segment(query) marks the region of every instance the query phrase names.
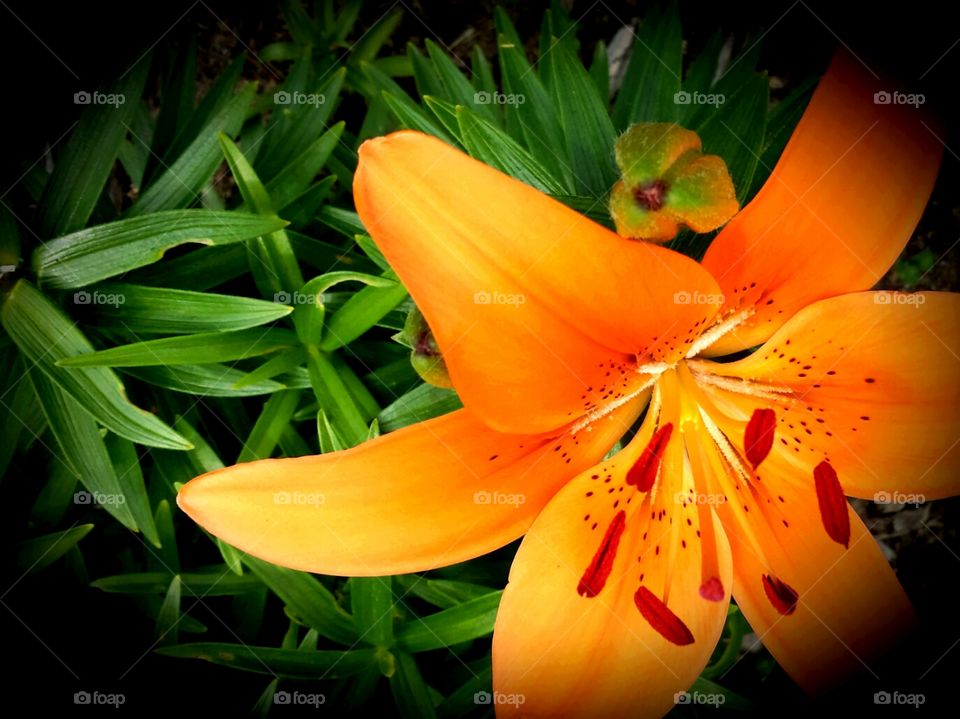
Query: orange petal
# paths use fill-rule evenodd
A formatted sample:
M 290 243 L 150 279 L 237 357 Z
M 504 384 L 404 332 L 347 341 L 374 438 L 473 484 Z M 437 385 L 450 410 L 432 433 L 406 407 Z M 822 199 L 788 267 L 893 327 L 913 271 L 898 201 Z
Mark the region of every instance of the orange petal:
M 628 427 L 641 408 L 635 401 L 595 422 L 587 431 L 555 433 L 531 436 L 505 435 L 492 431 L 465 410 L 399 430 L 349 450 L 322 455 L 244 463 L 206 474 L 184 485 L 178 496 L 178 505 L 200 525 L 233 546 L 267 561 L 311 572 L 355 576 L 374 576 L 421 571 L 466 560 L 496 549 L 522 535 L 542 507 L 568 478 L 599 460 Z
M 715 283 L 700 266 L 675 252 L 624 239 L 543 194 L 475 160 L 435 138 L 407 131 L 363 143 L 354 184 L 354 200 L 364 224 L 423 312 L 438 341 L 452 379 L 465 405 L 496 430 L 535 433 L 560 426 L 600 403 L 635 389 L 634 354 L 641 362 L 680 358 L 693 338 L 688 332 L 714 315 L 716 306 L 675 303 L 678 293 L 717 293 Z
M 493 648 L 494 688 L 501 694 L 524 695 L 520 706 L 499 705 L 497 715 L 659 717 L 673 707 L 675 693 L 686 690 L 704 667 L 717 643 L 727 612 L 732 576 L 729 547 L 714 523 L 701 524 L 697 505 L 681 500 L 693 487 L 692 476 L 685 469 L 678 431 L 665 446 L 656 439 L 664 463 L 652 492 L 642 492 L 626 480 L 631 468 L 643 460 L 654 434 L 651 409 L 641 431 L 625 450 L 574 479 L 550 502 L 528 532 L 515 559 L 497 617 Z M 702 549 L 709 550 L 710 577 L 704 591 Z
M 849 549 L 831 538 L 823 527 L 812 476 L 791 476 L 792 470 L 771 456 L 760 471 L 763 493 L 742 492 L 716 509 L 730 543 L 734 565 L 734 598 L 761 641 L 793 679 L 811 693 L 820 693 L 858 673 L 872 671 L 876 660 L 912 627 L 915 619 L 910 603 L 872 536 L 851 507 L 844 506 L 850 525 Z
M 822 300 L 802 310 L 751 356 L 733 363 L 695 362 L 692 366 L 707 383 L 719 376 L 727 389 L 713 389 L 714 397 L 746 420 L 757 407 L 773 407 L 777 417 L 773 454 L 783 454 L 800 475 L 812 480 L 815 465 L 828 459 L 845 494 L 885 502 L 918 502 L 960 494 L 960 295 L 947 293 L 916 293 L 866 292 Z M 769 387 L 777 388 L 772 401 L 756 394 Z
M 711 245 L 702 263 L 717 279 L 726 294 L 727 308 L 755 306 L 753 318 L 710 348 L 711 355 L 729 353 L 762 343 L 799 309 L 814 300 L 872 287 L 886 272 L 906 244 L 931 193 L 943 148 L 933 133 L 931 119 L 911 105 L 875 103 L 875 94 L 893 89 L 847 53 L 838 53 L 820 84 L 772 174 L 751 203 L 730 222 Z

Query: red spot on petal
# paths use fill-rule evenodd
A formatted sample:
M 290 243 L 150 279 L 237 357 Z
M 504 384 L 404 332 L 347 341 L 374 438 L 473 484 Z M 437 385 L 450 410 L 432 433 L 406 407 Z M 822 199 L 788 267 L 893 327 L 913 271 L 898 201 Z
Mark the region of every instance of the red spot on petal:
M 835 470 L 827 461 L 823 461 L 814 468 L 814 477 L 819 507 L 823 524 L 830 538 L 846 547 L 849 547 L 850 531 L 850 525 L 848 511 L 848 505 L 840 484 Z
M 600 546 L 578 584 L 577 590 L 580 595 L 589 598 L 597 596 L 603 588 L 612 570 L 614 559 L 625 527 L 626 515 L 622 509 L 615 516 L 607 530 Z
M 767 457 L 773 445 L 776 423 L 776 415 L 773 409 L 765 408 L 760 408 L 754 410 L 746 427 L 744 437 L 744 448 L 746 456 L 755 469 Z
M 787 616 L 794 613 L 798 599 L 798 594 L 793 588 L 775 576 L 763 574 L 762 577 L 762 582 L 764 590 L 768 599 L 777 611 L 781 614 Z
M 666 423 L 653 434 L 649 443 L 637 461 L 626 474 L 626 484 L 635 485 L 640 491 L 645 492 L 649 491 L 655 482 L 662 459 L 663 453 L 672 433 L 672 423 Z
M 641 614 L 656 632 L 672 643 L 680 646 L 692 644 L 695 638 L 683 621 L 646 587 L 640 586 L 634 596 L 634 601 Z
M 722 601 L 725 596 L 725 592 L 722 583 L 718 578 L 714 576 L 702 583 L 699 590 L 700 596 L 705 599 L 712 601 Z

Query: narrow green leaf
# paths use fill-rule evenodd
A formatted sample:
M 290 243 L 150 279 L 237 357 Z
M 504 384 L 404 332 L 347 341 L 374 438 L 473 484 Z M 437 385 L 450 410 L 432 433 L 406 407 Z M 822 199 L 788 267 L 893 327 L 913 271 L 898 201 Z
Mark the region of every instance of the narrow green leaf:
M 15 561 L 17 568 L 21 571 L 37 572 L 45 568 L 61 557 L 74 546 L 93 529 L 94 524 L 86 524 L 73 527 L 66 530 L 29 539 L 18 543 L 15 547 Z
M 349 581 L 352 614 L 362 640 L 372 645 L 390 648 L 393 642 L 393 618 L 394 608 L 391 577 L 353 577 Z
M 62 367 L 122 367 L 163 366 L 232 361 L 259 356 L 294 346 L 297 342 L 295 333 L 288 330 L 275 328 L 254 328 L 246 330 L 202 333 L 143 341 L 94 352 L 88 352 L 61 359 L 56 363 Z
M 324 337 L 320 346 L 323 351 L 331 351 L 350 343 L 376 324 L 391 310 L 401 303 L 407 296 L 407 292 L 401 283 L 386 287 L 366 287 L 358 292 L 327 320 Z
M 417 652 L 443 648 L 491 634 L 502 592 L 493 592 L 425 617 L 408 621 L 397 630 L 397 643 L 408 651 Z
M 250 375 L 222 364 L 211 364 L 197 365 L 187 364 L 183 365 L 124 368 L 123 373 L 153 385 L 174 391 L 202 397 L 243 397 L 270 394 L 285 389 L 285 385 L 278 382 L 267 380 L 248 380 Z
M 437 387 L 424 383 L 400 397 L 381 411 L 378 417 L 381 431 L 388 432 L 443 415 L 461 408 L 462 404 L 454 390 Z
M 146 540 L 156 547 L 160 547 L 160 539 L 151 508 L 150 502 L 140 465 L 140 458 L 135 447 L 130 441 L 110 432 L 105 439 L 105 444 L 116 474 L 118 486 L 126 500 L 126 504 L 134 521 Z
M 287 223 L 275 216 L 258 216 L 232 212 L 215 212 L 204 210 L 180 210 L 152 214 L 88 228 L 45 243 L 34 252 L 32 263 L 41 285 L 61 289 L 81 287 L 159 261 L 168 249 L 191 243 L 211 246 L 238 242 L 280 229 Z M 87 304 L 92 300 L 81 295 L 75 301 Z
M 411 594 L 443 609 L 447 609 L 490 594 L 496 590 L 490 587 L 461 581 L 440 579 L 427 579 L 418 575 L 401 575 L 394 579 L 403 590 L 404 594 Z
M 178 629 L 181 613 L 181 584 L 179 576 L 173 576 L 157 616 L 155 631 L 158 645 L 163 646 L 177 643 L 179 634 Z
M 261 581 L 251 575 L 238 576 L 232 573 L 227 566 L 223 565 L 214 571 L 180 573 L 179 577 L 183 596 L 198 597 L 230 596 L 256 590 L 262 587 Z M 105 577 L 91 582 L 92 587 L 108 593 L 161 595 L 166 592 L 172 579 L 171 572 L 150 572 L 117 575 Z
M 430 690 L 421 674 L 415 658 L 404 652 L 395 654 L 395 670 L 390 678 L 390 687 L 396 703 L 399 715 L 405 719 L 421 719 L 435 717 L 434 703 Z
M 238 464 L 255 460 L 269 458 L 276 447 L 283 429 L 288 425 L 292 418 L 301 397 L 301 392 L 297 390 L 279 392 L 270 397 L 267 401 L 250 434 L 245 442 L 237 459 Z
M 165 656 L 200 659 L 231 668 L 258 673 L 302 680 L 335 679 L 352 676 L 368 668 L 375 660 L 374 649 L 358 649 L 346 651 L 323 650 L 312 652 L 223 643 L 193 643 L 160 648 L 157 653 Z

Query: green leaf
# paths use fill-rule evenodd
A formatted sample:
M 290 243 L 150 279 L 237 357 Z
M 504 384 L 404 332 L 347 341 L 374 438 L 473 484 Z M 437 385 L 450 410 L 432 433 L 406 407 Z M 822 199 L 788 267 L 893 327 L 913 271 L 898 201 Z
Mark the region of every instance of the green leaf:
M 181 582 L 179 576 L 173 576 L 157 616 L 155 631 L 157 638 L 157 643 L 161 646 L 172 644 L 176 644 L 179 635 L 178 630 L 181 614 Z
M 671 3 L 659 11 L 651 5 L 636 35 L 628 65 L 615 102 L 612 118 L 616 130 L 622 132 L 631 124 L 639 122 L 670 122 L 676 119 L 678 106 L 673 96 L 681 90 L 682 56 L 682 34 L 676 3 Z
M 562 195 L 564 189 L 537 160 L 505 133 L 467 108 L 460 106 L 455 110 L 463 143 L 470 155 L 544 192 Z
M 393 618 L 394 608 L 391 577 L 353 577 L 349 581 L 352 614 L 362 640 L 375 646 L 390 647 L 393 643 Z
M 60 359 L 57 364 L 62 367 L 129 367 L 182 365 L 209 362 L 234 361 L 259 356 L 296 345 L 296 334 L 288 330 L 275 328 L 254 328 L 227 332 L 211 332 L 142 341 L 94 352 L 83 353 Z
M 381 430 L 385 432 L 391 432 L 406 426 L 428 420 L 462 408 L 462 403 L 454 390 L 437 387 L 424 383 L 400 397 L 381 411 L 378 417 Z
M 192 597 L 230 596 L 258 590 L 263 584 L 252 575 L 236 576 L 227 566 L 223 565 L 216 570 L 200 572 L 188 572 L 179 574 L 182 595 Z M 172 579 L 171 572 L 149 572 L 117 575 L 105 577 L 91 582 L 92 587 L 108 593 L 161 595 L 167 590 Z
M 428 616 L 408 621 L 397 632 L 397 644 L 412 653 L 442 648 L 491 634 L 502 592 L 496 591 Z
M 593 58 L 589 70 L 589 74 L 596 87 L 598 95 L 604 104 L 608 106 L 610 97 L 609 76 L 609 64 L 606 44 L 601 40 L 596 43 Z
M 379 53 L 383 45 L 389 38 L 403 17 L 403 13 L 399 8 L 380 17 L 373 26 L 368 29 L 360 39 L 353 46 L 350 56 L 351 63 L 361 63 L 361 65 L 366 61 L 372 61 Z
M 61 289 L 80 287 L 159 261 L 167 250 L 185 244 L 192 243 L 210 246 L 238 242 L 283 228 L 286 223 L 276 216 L 258 216 L 232 212 L 216 212 L 205 210 L 179 210 L 122 220 L 81 230 L 45 243 L 34 252 L 32 262 L 40 283 L 44 286 Z
M 186 449 L 191 446 L 187 441 L 155 416 L 135 407 L 126 399 L 122 384 L 114 371 L 104 368 L 91 368 L 69 371 L 58 368 L 55 363 L 61 358 L 94 350 L 89 342 L 64 315 L 30 284 L 21 280 L 14 287 L 0 311 L 3 327 L 21 350 L 27 362 L 55 383 L 59 389 L 71 396 L 84 411 L 112 431 L 132 441 L 150 446 L 173 449 Z
M 461 581 L 440 579 L 427 579 L 418 575 L 402 575 L 395 578 L 399 586 L 403 589 L 404 595 L 411 594 L 443 609 L 447 609 L 490 594 L 496 590 L 490 587 Z
M 257 673 L 302 680 L 337 679 L 354 675 L 369 667 L 375 661 L 375 652 L 371 649 L 359 649 L 344 651 L 323 650 L 314 652 L 224 643 L 192 643 L 160 648 L 157 653 L 165 656 L 200 659 L 231 668 Z
M 339 122 L 312 143 L 290 164 L 285 167 L 265 186 L 275 208 L 284 208 L 304 192 L 324 166 L 334 148 L 340 140 L 344 126 L 344 122 Z
M 126 279 L 135 283 L 196 291 L 203 291 L 223 284 L 244 274 L 249 271 L 247 251 L 244 245 L 238 243 L 220 246 L 206 247 L 187 253 L 174 259 L 167 259 L 131 273 Z
M 140 465 L 140 458 L 135 447 L 130 441 L 111 433 L 105 439 L 105 444 L 116 474 L 118 486 L 125 499 L 125 503 L 136 525 L 143 534 L 145 539 L 155 547 L 160 547 L 160 539 L 151 508 L 150 502 Z
M 441 717 L 461 717 L 476 711 L 478 703 L 477 695 L 483 692 L 490 695 L 492 687 L 492 667 L 488 666 L 478 672 L 450 694 L 436 707 L 437 715 Z
M 15 547 L 15 562 L 18 569 L 25 572 L 36 572 L 45 568 L 61 557 L 74 546 L 93 529 L 94 524 L 86 524 L 73 527 L 66 530 L 29 539 L 18 543 Z
M 244 555 L 243 560 L 244 564 L 279 597 L 302 623 L 315 630 L 321 635 L 341 644 L 352 645 L 358 640 L 358 634 L 352 617 L 341 608 L 332 593 L 318 581 L 307 573 L 284 568 Z
M 558 109 L 573 172 L 578 192 L 600 198 L 606 195 L 618 176 L 614 160 L 613 148 L 616 134 L 605 104 L 598 95 L 596 87 L 580 61 L 565 42 L 554 41 L 552 48 L 542 61 L 548 69 L 553 82 L 549 83 L 555 105 Z
M 248 329 L 274 321 L 291 313 L 293 308 L 278 303 L 243 297 L 118 283 L 100 286 L 95 291 L 121 298 L 122 302 L 96 305 L 96 323 L 98 327 L 117 327 L 134 334 L 148 333 L 181 334 Z
M 270 397 L 267 401 L 250 434 L 245 442 L 237 459 L 238 464 L 255 460 L 269 458 L 276 447 L 284 428 L 288 426 L 298 405 L 301 395 L 301 390 L 279 392 Z
M 297 305 L 293 318 L 298 336 L 305 345 L 320 345 L 326 312 L 323 294 L 333 287 L 344 282 L 360 282 L 370 287 L 395 287 L 397 282 L 386 277 L 348 271 L 337 271 L 326 273 L 314 278 L 305 284 L 293 299 Z
M 319 347 L 325 351 L 332 351 L 350 343 L 376 324 L 391 310 L 401 303 L 407 296 L 406 288 L 399 282 L 391 286 L 381 287 L 366 287 L 358 292 L 345 304 L 332 315 L 326 323 L 324 336 Z
M 59 157 L 46 188 L 40 214 L 40 233 L 47 238 L 72 232 L 84 227 L 92 214 L 109 176 L 140 101 L 150 65 L 149 57 L 144 57 L 125 73 L 123 77 L 110 88 L 108 93 L 95 93 L 96 97 L 115 98 L 117 102 L 111 103 L 94 102 L 86 107 Z
M 180 565 L 172 512 L 169 503 L 165 498 L 158 502 L 156 511 L 154 515 L 154 522 L 160 542 L 159 550 L 154 558 L 157 564 L 169 571 L 179 572 Z
M 131 513 L 130 504 L 111 462 L 109 454 L 96 424 L 92 418 L 80 410 L 75 401 L 41 372 L 31 369 L 28 373 L 51 431 L 60 450 L 61 460 L 74 470 L 75 475 L 87 491 L 77 493 L 74 497 L 74 504 L 101 505 L 124 526 L 137 532 L 137 524 Z
M 219 110 L 182 153 L 147 189 L 126 213 L 127 217 L 140 216 L 164 210 L 182 208 L 195 202 L 203 186 L 213 175 L 221 161 L 218 140 L 218 132 L 233 136 L 238 133 L 255 91 L 255 84 L 249 84 Z
M 435 717 L 434 705 L 431 693 L 422 676 L 416 661 L 411 655 L 403 652 L 395 654 L 395 670 L 390 678 L 390 688 L 396 702 L 399 715 L 405 719 L 421 719 Z
M 243 397 L 270 394 L 285 389 L 285 385 L 278 382 L 267 380 L 249 380 L 250 375 L 222 364 L 209 364 L 199 365 L 188 364 L 184 365 L 128 368 L 123 369 L 123 373 L 153 385 L 174 391 L 202 397 Z
M 463 69 L 470 69 L 464 64 L 460 68 L 447 52 L 430 39 L 425 39 L 425 45 L 433 66 L 441 80 L 445 92 L 443 96 L 455 104 L 473 107 L 477 113 L 481 114 L 491 121 L 495 120 L 494 106 L 483 101 L 483 96 L 477 93 L 473 85 L 463 74 Z

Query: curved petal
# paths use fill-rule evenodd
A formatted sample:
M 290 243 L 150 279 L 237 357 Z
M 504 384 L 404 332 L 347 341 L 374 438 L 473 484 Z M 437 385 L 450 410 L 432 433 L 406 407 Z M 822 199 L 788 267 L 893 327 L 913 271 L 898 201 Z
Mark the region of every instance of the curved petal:
M 914 106 L 888 101 L 893 88 L 873 76 L 859 61 L 841 51 L 825 74 L 772 174 L 753 200 L 717 235 L 702 263 L 717 278 L 727 298 L 726 309 L 755 307 L 755 316 L 710 348 L 710 355 L 726 354 L 760 344 L 799 309 L 814 300 L 872 287 L 885 273 L 903 249 L 917 223 L 933 187 L 943 149 L 931 120 Z
M 717 295 L 713 278 L 693 261 L 675 252 L 623 239 L 538 191 L 475 160 L 435 138 L 407 130 L 363 143 L 354 184 L 354 199 L 361 219 L 425 316 L 439 344 L 452 379 L 467 408 L 499 431 L 538 432 L 561 426 L 606 399 L 615 399 L 636 387 L 635 363 L 680 358 L 695 337 L 694 328 L 707 322 L 716 312 L 715 304 L 677 301 L 677 296 Z
M 208 473 L 182 487 L 177 504 L 200 525 L 228 543 L 264 560 L 306 571 L 349 576 L 374 576 L 421 571 L 466 560 L 496 549 L 522 535 L 541 508 L 568 478 L 597 461 L 629 426 L 642 407 L 636 401 L 600 419 L 584 431 L 522 436 L 496 433 L 464 410 L 393 432 L 349 450 L 322 455 L 244 463 Z
M 664 442 L 653 432 L 652 410 L 639 434 L 623 452 L 578 476 L 550 502 L 528 532 L 515 559 L 499 609 L 493 642 L 493 688 L 502 695 L 522 695 L 523 704 L 498 704 L 498 715 L 662 717 L 674 704 L 676 693 L 687 689 L 705 666 L 720 636 L 727 613 L 732 576 L 729 548 L 715 521 L 702 524 L 698 506 L 681 498 L 693 491 L 692 475 L 684 463 L 678 431 Z M 641 491 L 651 453 L 664 458 L 652 492 Z M 704 554 L 711 571 L 710 584 L 703 583 Z
M 763 492 L 738 494 L 735 500 L 719 505 L 717 512 L 730 543 L 734 565 L 734 599 L 756 633 L 786 672 L 808 692 L 819 694 L 859 673 L 873 671 L 873 662 L 914 626 L 915 616 L 906 595 L 866 527 L 849 505 L 844 507 L 850 523 L 849 549 L 825 532 L 812 477 L 793 477 L 793 470 L 771 456 L 760 470 Z
M 696 362 L 692 365 L 715 398 L 745 420 L 759 407 L 772 407 L 777 415 L 774 446 L 803 476 L 810 478 L 813 465 L 829 460 L 845 494 L 886 502 L 918 502 L 960 494 L 960 295 L 947 293 L 915 293 L 870 292 L 847 295 L 820 301 L 802 310 L 751 356 L 733 363 Z M 761 395 L 772 387 L 772 400 Z

